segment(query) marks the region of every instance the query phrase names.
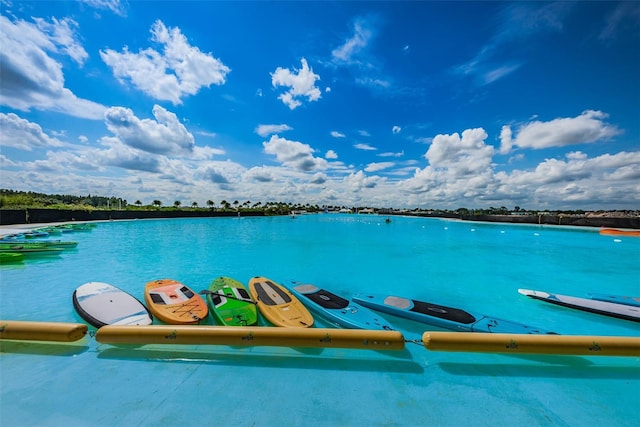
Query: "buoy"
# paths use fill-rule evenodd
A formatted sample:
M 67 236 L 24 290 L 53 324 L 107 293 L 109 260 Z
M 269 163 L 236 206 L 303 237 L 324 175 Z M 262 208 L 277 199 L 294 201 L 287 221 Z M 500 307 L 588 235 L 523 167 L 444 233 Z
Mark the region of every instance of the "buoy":
M 45 341 L 71 342 L 76 341 L 84 337 L 87 332 L 88 327 L 84 324 L 73 323 L 51 322 L 21 321 L 5 320 L 0 320 L 0 339 L 5 340 L 22 340 Z
M 381 350 L 403 350 L 405 343 L 405 339 L 400 331 L 392 331 L 349 329 L 263 327 L 250 327 L 169 325 L 131 326 L 107 325 L 98 329 L 95 337 L 98 342 L 108 344 L 196 344 L 242 346 L 267 346 L 345 348 Z
M 533 354 L 587 355 L 592 356 L 625 356 L 640 357 L 640 337 L 610 336 L 587 336 L 519 334 L 468 333 L 464 332 L 432 332 L 428 331 L 423 334 L 423 344 L 428 350 L 435 351 L 464 352 L 481 352 L 504 353 Z

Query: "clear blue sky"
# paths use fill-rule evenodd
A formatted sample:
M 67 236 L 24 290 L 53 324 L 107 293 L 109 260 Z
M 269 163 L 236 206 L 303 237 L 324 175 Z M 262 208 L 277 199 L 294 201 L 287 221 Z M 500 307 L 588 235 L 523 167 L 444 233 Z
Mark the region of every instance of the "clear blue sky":
M 455 208 L 520 207 L 526 209 L 640 209 L 640 2 L 246 2 L 85 0 L 77 2 L 23 2 L 2 0 L 0 23 L 0 188 L 59 194 L 114 196 L 149 205 L 156 198 L 166 205 L 230 201 L 280 201 L 340 206 Z

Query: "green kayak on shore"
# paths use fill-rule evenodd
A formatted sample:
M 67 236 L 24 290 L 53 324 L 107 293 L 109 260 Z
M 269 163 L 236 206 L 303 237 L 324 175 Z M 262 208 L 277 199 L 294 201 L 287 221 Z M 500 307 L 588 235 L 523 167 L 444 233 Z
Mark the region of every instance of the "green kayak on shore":
M 258 317 L 256 305 L 244 285 L 237 280 L 227 277 L 218 277 L 212 282 L 207 290 L 200 293 L 206 295 L 206 300 L 211 310 L 213 317 L 221 324 L 227 326 L 248 326 L 257 324 Z

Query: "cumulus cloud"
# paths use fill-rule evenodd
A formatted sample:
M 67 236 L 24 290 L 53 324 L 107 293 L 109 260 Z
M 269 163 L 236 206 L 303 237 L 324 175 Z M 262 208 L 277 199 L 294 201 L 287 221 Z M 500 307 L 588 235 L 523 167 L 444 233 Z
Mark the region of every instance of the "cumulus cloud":
M 558 147 L 606 140 L 621 133 L 619 129 L 604 122 L 608 115 L 600 111 L 587 110 L 579 116 L 572 118 L 559 118 L 546 122 L 536 121 L 524 124 L 518 130 L 516 137 L 512 140 L 512 132 L 509 126 L 503 126 L 500 136 L 501 142 L 500 153 L 508 153 L 513 145 L 523 148 L 541 149 L 552 147 Z
M 401 127 L 396 125 L 395 124 L 392 128 L 392 132 L 393 134 L 397 134 L 401 132 Z
M 122 107 L 110 107 L 105 114 L 105 123 L 107 127 L 122 143 L 135 149 L 157 154 L 175 154 L 188 155 L 194 151 L 194 138 L 180 122 L 175 114 L 158 105 L 154 105 L 153 112 L 155 119 L 140 119 L 133 114 L 132 110 Z
M 277 160 L 285 166 L 290 167 L 298 171 L 307 172 L 326 169 L 328 164 L 327 160 L 313 156 L 314 150 L 308 145 L 296 141 L 292 141 L 273 135 L 268 142 L 263 142 L 264 149 L 267 154 L 275 155 Z
M 255 132 L 262 137 L 266 137 L 272 134 L 275 134 L 294 129 L 286 124 L 261 124 L 256 127 Z
M 327 175 L 323 173 L 318 173 L 314 174 L 310 181 L 310 183 L 314 184 L 319 185 L 326 183 L 328 179 Z
M 366 176 L 363 171 L 358 171 L 358 172 L 350 174 L 344 178 L 343 182 L 346 186 L 349 191 L 355 192 L 360 191 L 363 189 L 371 189 L 376 187 L 380 182 L 386 181 L 376 176 L 370 177 Z
M 201 88 L 225 84 L 226 75 L 232 70 L 210 53 L 205 54 L 197 47 L 191 46 L 179 28 L 168 28 L 158 19 L 151 27 L 152 41 L 162 46 L 162 53 L 150 48 L 132 54 L 125 46 L 121 53 L 108 49 L 99 51 L 101 58 L 113 71 L 115 77 L 124 83 L 127 79 L 137 88 L 155 99 L 169 101 L 176 105 L 182 103 L 183 96 L 196 95 Z
M 315 74 L 308 64 L 305 58 L 301 59 L 302 69 L 292 71 L 285 68 L 279 67 L 271 74 L 273 87 L 283 86 L 289 89 L 277 97 L 292 110 L 302 105 L 300 98 L 306 97 L 309 102 L 316 101 L 321 98 L 321 92 L 319 88 L 315 86 L 316 81 L 320 79 L 319 75 Z
M 59 147 L 63 145 L 58 139 L 50 137 L 43 131 L 40 125 L 21 118 L 17 115 L 13 113 L 0 113 L 0 146 L 7 147 L 11 147 L 26 151 L 31 151 L 35 148 L 40 148 Z
M 492 180 L 493 172 L 491 168 L 494 150 L 492 146 L 486 144 L 487 133 L 481 128 L 463 130 L 462 135 L 456 134 L 440 134 L 436 136 L 425 155 L 429 163 L 428 167 L 416 169 L 413 176 L 402 183 L 401 187 L 410 193 L 416 194 L 427 193 L 436 201 L 441 201 L 451 197 L 455 194 L 457 198 L 466 197 L 476 197 L 486 191 Z
M 337 131 L 331 131 L 331 136 L 335 138 L 345 138 L 346 136 L 346 135 Z
M 106 149 L 100 151 L 99 155 L 103 164 L 129 170 L 148 172 L 159 173 L 163 170 L 161 166 L 162 162 L 160 156 L 150 154 L 146 152 L 125 144 L 120 139 L 113 137 L 103 137 L 100 141 Z
M 431 166 L 440 169 L 446 169 L 455 171 L 457 175 L 461 174 L 468 175 L 480 172 L 490 166 L 494 150 L 492 146 L 485 143 L 485 141 L 488 136 L 484 129 L 480 128 L 463 130 L 461 137 L 458 133 L 447 135 L 440 134 L 436 136 L 425 155 Z
M 275 177 L 270 168 L 264 167 L 254 167 L 249 169 L 245 175 L 246 178 L 252 181 L 261 182 L 265 183 L 274 181 Z
M 328 150 L 325 155 L 325 158 L 328 159 L 337 159 L 338 157 L 337 153 L 333 150 Z
M 79 98 L 65 86 L 65 82 L 62 63 L 55 59 L 54 56 L 68 56 L 81 66 L 89 56 L 77 38 L 76 31 L 78 26 L 76 22 L 70 19 L 58 20 L 54 18 L 49 22 L 42 19 L 34 19 L 35 24 L 21 20 L 12 21 L 0 14 L 0 76 L 1 104 L 25 112 L 35 109 L 58 112 L 77 117 L 98 120 L 102 118 L 105 107 L 89 100 Z

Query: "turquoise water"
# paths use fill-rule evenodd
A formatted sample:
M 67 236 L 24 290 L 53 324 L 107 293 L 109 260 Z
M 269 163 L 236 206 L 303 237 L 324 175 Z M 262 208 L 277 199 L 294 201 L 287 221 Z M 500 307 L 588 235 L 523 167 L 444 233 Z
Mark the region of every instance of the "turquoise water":
M 299 349 L 274 347 L 180 346 L 150 345 L 127 348 L 98 343 L 91 336 L 72 344 L 2 342 L 0 361 L 0 424 L 4 426 L 116 426 L 177 425 L 304 426 L 523 425 L 581 425 L 638 426 L 640 422 L 640 358 L 432 352 L 409 342 L 403 352 L 339 349 Z M 578 296 L 591 292 L 640 296 L 640 239 L 598 235 L 597 230 L 457 222 L 434 219 L 394 217 L 389 225 L 379 216 L 325 214 L 290 217 L 154 220 L 100 223 L 92 232 L 65 234 L 62 238 L 79 242 L 78 248 L 58 256 L 30 260 L 19 266 L 0 267 L 0 315 L 1 319 L 80 322 L 71 302 L 72 290 L 89 280 L 111 283 L 141 298 L 146 281 L 171 277 L 197 290 L 205 289 L 216 276 L 227 275 L 247 283 L 250 277 L 262 275 L 284 284 L 290 280 L 309 282 L 343 296 L 366 292 L 389 293 L 517 321 L 566 334 L 640 336 L 640 324 L 557 307 L 519 295 L 518 287 Z M 437 329 L 388 315 L 383 316 L 410 339 L 418 339 L 424 331 Z

